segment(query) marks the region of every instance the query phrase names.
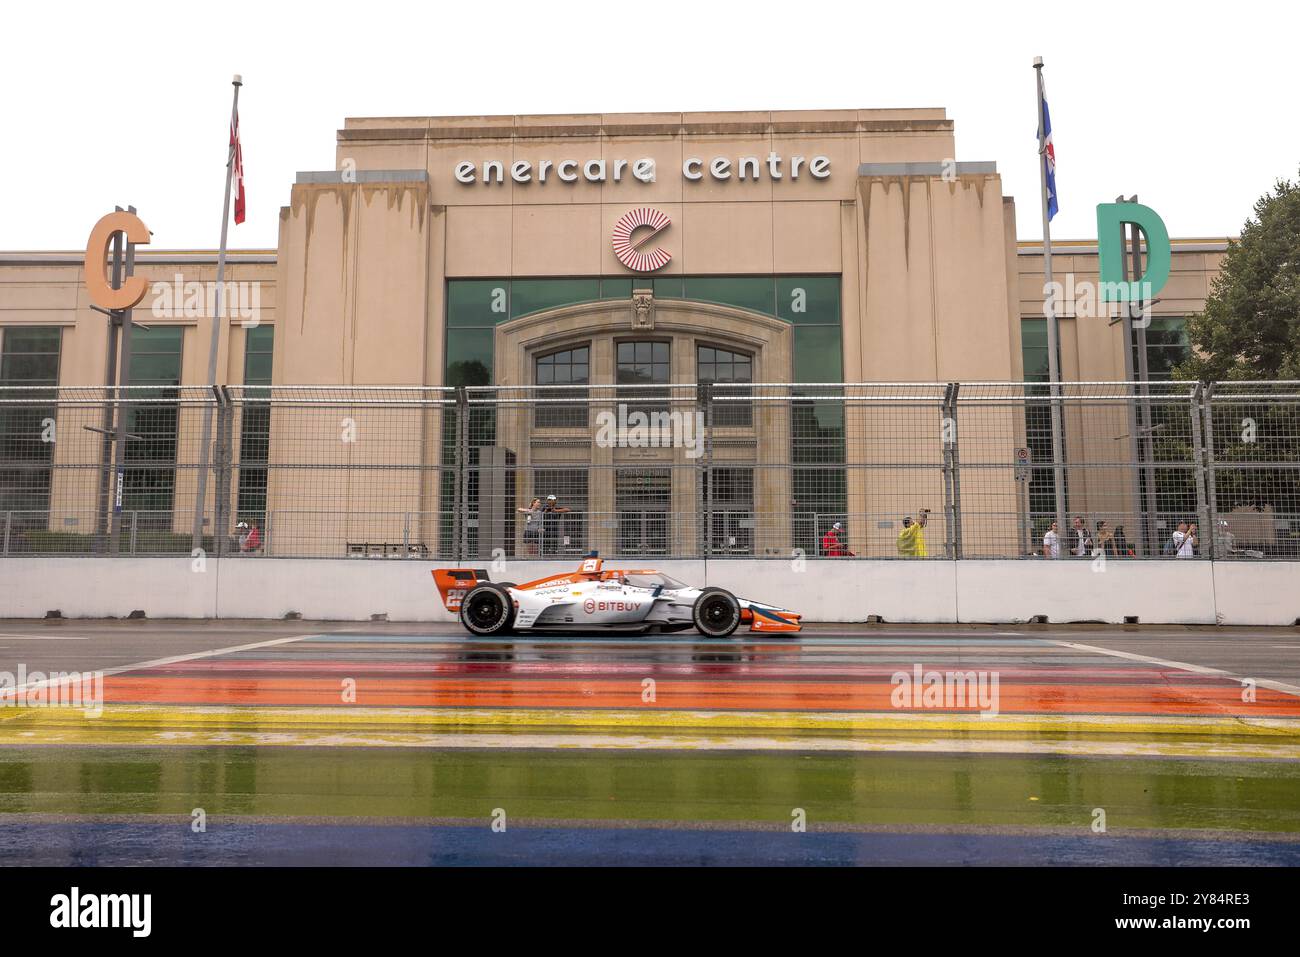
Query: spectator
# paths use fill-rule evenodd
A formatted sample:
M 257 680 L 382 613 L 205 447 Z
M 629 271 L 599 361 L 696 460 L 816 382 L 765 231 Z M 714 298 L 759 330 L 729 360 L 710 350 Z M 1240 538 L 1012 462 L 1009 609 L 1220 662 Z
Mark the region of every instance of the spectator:
M 1215 524 L 1214 539 L 1216 557 L 1227 557 L 1237 553 L 1235 542 L 1235 537 L 1230 530 L 1226 520 L 1221 519 Z
M 559 514 L 571 512 L 569 508 L 559 505 L 556 494 L 549 494 L 541 509 L 542 531 L 542 551 L 543 555 L 557 551 L 556 545 L 560 523 Z
M 1195 558 L 1195 550 L 1198 543 L 1196 535 L 1197 527 L 1195 523 L 1189 524 L 1182 521 L 1171 537 L 1171 541 L 1177 558 Z
M 1116 527 L 1114 537 L 1114 543 L 1117 554 L 1121 557 L 1132 557 L 1133 553 L 1130 548 L 1127 542 L 1124 525 L 1120 525 Z
M 1060 548 L 1059 527 L 1057 522 L 1053 521 L 1044 536 L 1043 541 L 1043 554 L 1046 559 L 1060 559 Z
M 540 497 L 534 497 L 528 506 L 518 508 L 516 513 L 521 513 L 526 515 L 523 538 L 525 554 L 538 555 L 542 529 L 542 501 Z
M 928 556 L 924 532 L 924 527 L 928 521 L 929 509 L 922 508 L 918 513 L 918 518 L 914 521 L 909 517 L 905 517 L 903 521 L 903 530 L 898 534 L 897 545 L 899 556 L 903 558 L 923 558 Z
M 1082 516 L 1076 516 L 1072 524 L 1071 545 L 1070 550 L 1072 555 L 1076 557 L 1087 557 L 1091 554 L 1093 542 Z
M 1104 520 L 1099 520 L 1097 524 L 1094 552 L 1099 552 L 1107 558 L 1115 558 L 1119 555 L 1115 540 L 1115 535 Z
M 847 550 L 845 544 L 840 541 L 839 535 L 844 529 L 843 523 L 835 522 L 823 537 L 821 542 L 822 554 L 827 557 L 855 557 L 853 552 Z
M 261 544 L 260 534 L 258 530 L 256 522 L 249 523 L 241 521 L 236 525 L 240 552 L 247 554 L 255 553 L 260 550 Z

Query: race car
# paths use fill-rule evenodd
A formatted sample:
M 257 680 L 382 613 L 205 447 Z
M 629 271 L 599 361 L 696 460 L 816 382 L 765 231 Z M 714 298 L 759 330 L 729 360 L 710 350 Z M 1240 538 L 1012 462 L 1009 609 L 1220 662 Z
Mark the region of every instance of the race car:
M 709 638 L 729 637 L 741 624 L 747 623 L 751 632 L 776 633 L 801 631 L 801 614 L 768 604 L 737 597 L 721 587 L 694 588 L 655 570 L 604 570 L 597 552 L 589 553 L 575 572 L 564 573 L 522 584 L 491 581 L 486 570 L 465 568 L 435 569 L 432 573 L 447 610 L 457 613 L 463 626 L 476 636 L 495 636 L 518 632 L 571 631 L 601 631 L 643 633 L 668 633 L 694 628 Z

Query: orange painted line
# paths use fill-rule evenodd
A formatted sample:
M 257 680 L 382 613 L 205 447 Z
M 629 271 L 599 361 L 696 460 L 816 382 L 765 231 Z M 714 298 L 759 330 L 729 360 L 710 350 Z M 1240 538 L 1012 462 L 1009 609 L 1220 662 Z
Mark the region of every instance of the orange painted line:
M 411 706 L 521 708 L 626 708 L 723 709 L 793 711 L 974 711 L 978 708 L 894 708 L 892 697 L 895 688 L 888 683 L 717 681 L 656 681 L 654 704 L 643 703 L 640 679 L 486 680 L 356 678 L 355 701 L 345 701 L 343 679 L 306 677 L 216 678 L 176 678 L 113 676 L 105 680 L 106 703 L 225 705 L 335 705 L 389 707 Z M 998 711 L 1009 712 L 1300 717 L 1300 698 L 1267 689 L 1257 689 L 1255 702 L 1243 703 L 1238 685 L 1045 684 L 1003 683 L 999 686 Z

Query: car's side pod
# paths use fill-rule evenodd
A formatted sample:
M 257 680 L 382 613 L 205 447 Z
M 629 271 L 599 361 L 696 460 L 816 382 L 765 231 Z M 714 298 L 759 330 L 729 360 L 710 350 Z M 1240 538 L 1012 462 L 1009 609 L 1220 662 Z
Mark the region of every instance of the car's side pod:
M 447 611 L 459 612 L 462 600 L 473 586 L 490 580 L 487 569 L 461 569 L 433 569 L 432 574 Z

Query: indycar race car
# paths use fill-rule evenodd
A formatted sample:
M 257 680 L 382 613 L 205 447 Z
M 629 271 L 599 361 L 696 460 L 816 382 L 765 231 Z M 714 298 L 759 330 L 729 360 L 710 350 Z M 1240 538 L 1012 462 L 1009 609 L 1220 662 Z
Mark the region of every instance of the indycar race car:
M 800 632 L 802 616 L 785 609 L 737 597 L 722 587 L 693 588 L 655 570 L 604 570 L 597 552 L 587 555 L 577 570 L 522 584 L 491 582 L 486 569 L 435 569 L 432 573 L 447 610 L 458 613 L 462 625 L 475 636 L 493 636 L 521 632 L 593 630 L 644 633 L 668 633 L 694 628 L 709 638 L 729 637 L 742 623 L 747 623 L 751 632 Z

